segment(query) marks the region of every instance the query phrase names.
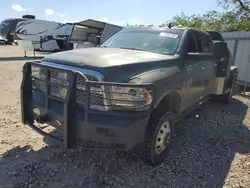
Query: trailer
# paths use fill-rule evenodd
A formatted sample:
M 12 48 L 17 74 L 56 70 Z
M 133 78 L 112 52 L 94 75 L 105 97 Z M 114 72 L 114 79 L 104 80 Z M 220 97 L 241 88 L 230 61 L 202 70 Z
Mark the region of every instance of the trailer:
M 17 24 L 15 31 L 15 36 L 17 39 L 18 44 L 23 50 L 28 51 L 52 52 L 56 52 L 61 51 L 68 49 L 67 44 L 67 39 L 71 33 L 72 27 L 73 24 L 65 24 L 51 21 L 34 19 L 29 19 L 25 18 L 25 19 L 20 20 Z
M 122 29 L 123 27 L 104 22 L 91 19 L 90 19 L 74 23 L 72 29 L 71 35 L 68 39 L 68 44 L 72 44 L 73 42 L 73 49 L 80 48 L 94 47 L 98 45 L 103 42 L 111 36 Z
M 227 43 L 229 49 L 231 54 L 232 64 L 238 67 L 238 71 L 239 71 L 237 79 L 237 84 L 244 87 L 246 90 L 246 87 L 250 87 L 250 73 L 249 75 L 250 69 L 250 32 L 242 31 L 237 31 L 235 32 L 222 32 L 221 34 Z

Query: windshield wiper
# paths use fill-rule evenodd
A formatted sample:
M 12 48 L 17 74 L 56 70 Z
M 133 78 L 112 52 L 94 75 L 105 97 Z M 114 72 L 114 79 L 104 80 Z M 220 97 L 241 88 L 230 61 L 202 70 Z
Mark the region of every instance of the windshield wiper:
M 134 50 L 143 51 L 147 51 L 139 48 L 134 48 L 124 47 L 120 47 L 120 49 L 125 49 Z

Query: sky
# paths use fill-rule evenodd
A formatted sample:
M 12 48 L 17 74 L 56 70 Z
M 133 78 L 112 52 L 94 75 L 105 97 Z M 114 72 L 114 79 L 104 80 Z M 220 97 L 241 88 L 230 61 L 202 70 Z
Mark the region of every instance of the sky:
M 147 25 L 151 24 L 158 25 L 162 23 L 167 23 L 165 22 L 173 17 L 173 16 L 178 15 L 182 12 L 188 15 L 193 14 L 202 14 L 210 10 L 221 10 L 218 6 L 216 0 L 208 0 L 204 1 L 196 0 L 88 0 L 90 1 L 82 0 L 7 0 L 1 0 L 0 13 L 0 21 L 7 18 L 19 18 L 23 15 L 28 14 L 36 15 L 36 19 L 48 20 L 62 22 L 72 22 L 81 21 L 89 18 L 103 21 L 119 25 L 132 24 L 143 24 Z

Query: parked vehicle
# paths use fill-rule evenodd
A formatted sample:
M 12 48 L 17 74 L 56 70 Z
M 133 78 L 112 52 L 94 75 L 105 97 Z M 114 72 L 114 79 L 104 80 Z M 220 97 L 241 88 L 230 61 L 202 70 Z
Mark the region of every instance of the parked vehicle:
M 0 45 L 12 45 L 13 43 L 5 39 L 0 38 Z
M 16 18 L 18 19 L 14 19 L 10 18 L 12 19 L 7 19 L 3 20 L 0 24 L 0 37 L 4 38 L 4 39 L 8 40 L 9 43 L 14 42 L 15 38 L 14 36 L 15 30 L 17 23 L 22 19 Z
M 56 52 L 66 50 L 70 47 L 67 46 L 68 37 L 70 36 L 72 29 L 73 24 L 66 24 L 50 21 L 34 19 L 27 18 L 19 21 L 18 22 L 15 31 L 15 37 L 17 38 L 17 42 L 18 44 L 23 50 L 28 51 L 51 52 Z M 71 46 L 72 50 L 73 46 Z
M 0 40 L 0 45 L 6 45 L 7 44 L 7 40 L 1 39 Z
M 229 66 L 229 51 L 225 42 L 216 40 L 212 41 L 211 35 L 207 32 L 191 29 L 124 28 L 106 40 L 98 47 L 73 50 L 51 54 L 43 58 L 41 62 L 27 62 L 23 68 L 23 77 L 21 89 L 21 98 L 22 122 L 30 126 L 41 133 L 63 141 L 66 147 L 70 148 L 77 144 L 83 145 L 87 147 L 104 147 L 128 150 L 140 145 L 142 159 L 148 163 L 154 165 L 161 163 L 166 156 L 174 135 L 176 122 L 209 99 L 227 104 L 231 99 L 237 73 L 237 67 Z M 45 127 L 50 127 L 54 129 L 51 133 L 47 131 Z M 41 126 L 45 122 L 46 126 Z
M 74 23 L 72 31 L 70 36 L 68 40 L 68 44 L 73 44 L 73 48 L 75 49 L 80 48 L 95 47 L 117 32 L 121 30 L 123 27 L 116 25 L 111 24 L 104 22 L 99 21 L 90 19 L 79 22 L 75 23 Z M 95 40 L 98 39 L 98 41 Z
M 6 39 L 10 42 L 17 42 L 21 49 L 28 51 L 52 52 L 54 52 L 66 50 L 70 48 L 67 44 L 68 38 L 71 33 L 73 24 L 69 23 L 65 24 L 56 22 L 35 19 L 35 15 L 23 15 L 22 18 L 12 18 L 3 20 L 0 25 L 0 36 Z M 73 48 L 72 44 L 71 49 Z

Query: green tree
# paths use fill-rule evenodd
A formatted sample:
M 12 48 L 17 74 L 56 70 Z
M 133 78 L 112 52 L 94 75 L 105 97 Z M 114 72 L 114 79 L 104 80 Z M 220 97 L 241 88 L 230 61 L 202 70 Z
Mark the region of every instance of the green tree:
M 230 31 L 250 31 L 250 0 L 217 0 L 219 5 L 224 8 L 224 12 L 213 11 L 209 11 L 201 15 L 195 14 L 191 15 L 187 15 L 183 12 L 179 15 L 174 16 L 172 19 L 165 23 L 163 23 L 158 27 L 167 27 L 170 21 L 175 27 L 180 25 L 184 27 L 200 29 L 200 30 L 209 31 L 227 32 Z M 128 24 L 127 24 L 127 26 L 133 26 Z M 151 25 L 148 26 L 151 27 Z
M 237 12 L 241 12 L 249 15 L 250 13 L 250 0 L 217 0 L 218 4 L 224 8 L 226 10 L 236 10 Z
M 183 12 L 182 11 L 181 15 L 177 15 L 172 18 L 171 23 L 175 26 L 180 26 L 178 25 L 185 27 L 193 28 L 202 29 L 202 22 L 203 24 L 202 16 L 193 14 L 193 15 L 188 16 Z
M 244 30 L 246 31 L 250 31 L 250 18 L 248 15 L 239 13 L 240 12 L 232 11 L 222 12 L 213 11 L 209 11 L 202 15 L 186 15 L 183 13 L 180 15 L 174 16 L 172 20 L 172 23 L 176 26 L 180 25 L 184 27 L 194 28 L 207 31 L 216 31 L 220 32 L 231 31 L 240 31 Z

